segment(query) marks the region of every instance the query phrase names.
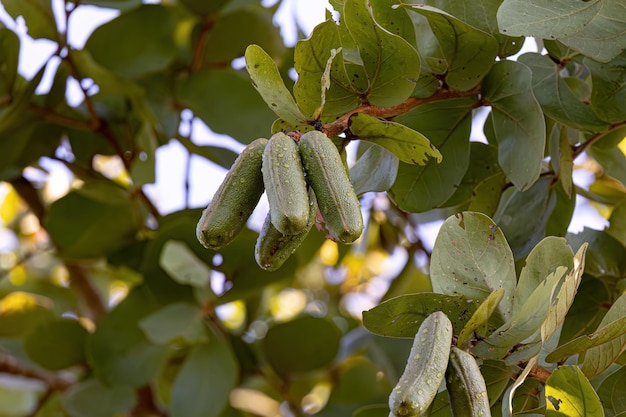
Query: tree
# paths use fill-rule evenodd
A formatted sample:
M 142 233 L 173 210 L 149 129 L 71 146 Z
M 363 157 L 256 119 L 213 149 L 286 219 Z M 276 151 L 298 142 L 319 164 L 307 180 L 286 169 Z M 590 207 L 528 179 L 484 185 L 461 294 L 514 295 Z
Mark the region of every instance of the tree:
M 293 48 L 286 47 L 271 20 L 278 6 L 262 7 L 258 1 L 183 0 L 144 5 L 138 0 L 65 0 L 65 23 L 86 4 L 122 10 L 120 16 L 94 30 L 83 49 L 72 48 L 46 0 L 3 0 L 3 6 L 14 19 L 22 15 L 32 38 L 53 40 L 59 47 L 49 61 L 60 61 L 49 92 L 38 92 L 46 66 L 30 80 L 18 74 L 20 42 L 13 30 L 0 27 L 0 178 L 8 189 L 2 204 L 3 233 L 19 242 L 2 254 L 0 317 L 1 370 L 10 376 L 0 386 L 0 414 L 8 416 L 141 416 L 204 417 L 257 415 L 388 416 L 390 393 L 400 378 L 420 391 L 427 380 L 413 380 L 422 364 L 408 350 L 442 312 L 450 320 L 452 341 L 426 337 L 423 345 L 447 351 L 451 343 L 481 367 L 470 378 L 484 379 L 492 415 L 621 415 L 626 412 L 626 294 L 626 156 L 626 13 L 620 0 L 557 3 L 545 0 L 430 1 L 398 5 L 396 1 L 331 0 L 341 18 L 327 20 Z M 255 230 L 244 228 L 232 243 L 217 251 L 203 248 L 194 234 L 203 207 L 191 207 L 163 216 L 144 188 L 155 180 L 155 150 L 173 140 L 193 155 L 229 169 L 237 155 L 226 146 L 199 146 L 187 132 L 195 120 L 244 144 L 282 131 L 296 137 L 312 130 L 323 131 L 350 162 L 351 185 L 360 199 L 366 225 L 360 240 L 351 245 L 334 243 L 313 228 L 286 263 L 274 272 L 263 271 L 254 260 Z M 67 194 L 50 200 L 45 181 L 26 174 L 43 158 L 56 160 L 71 170 L 75 182 Z M 578 196 L 589 198 L 608 220 L 606 229 L 567 233 Z M 444 220 L 431 252 L 424 246 L 418 226 L 432 219 Z M 485 143 L 468 140 L 477 108 L 489 112 L 484 127 Z M 574 161 L 584 161 L 595 176 L 588 190 L 573 181 Z M 430 415 L 451 415 L 445 382 L 430 407 Z M 68 103 L 66 93 L 69 80 L 79 81 L 84 96 L 79 106 Z M 542 51 L 511 58 L 530 37 L 542 45 Z M 124 165 L 120 175 L 108 175 L 96 163 L 104 158 Z M 360 317 L 349 304 L 363 294 L 373 303 Z M 401 407 L 413 407 L 414 392 L 394 391 Z M 404 263 L 389 277 L 384 277 L 384 262 Z M 231 62 L 245 55 L 246 68 L 234 69 Z

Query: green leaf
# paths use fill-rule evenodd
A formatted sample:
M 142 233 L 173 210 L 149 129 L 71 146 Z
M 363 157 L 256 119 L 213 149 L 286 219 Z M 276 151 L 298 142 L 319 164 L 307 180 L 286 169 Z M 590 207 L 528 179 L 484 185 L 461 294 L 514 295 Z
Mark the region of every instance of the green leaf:
M 470 339 L 473 337 L 474 333 L 487 324 L 489 319 L 496 309 L 503 297 L 505 292 L 504 288 L 499 288 L 488 295 L 486 299 L 482 302 L 458 335 L 457 342 L 457 346 L 462 349 L 466 349 L 469 345 Z M 482 331 L 481 334 L 485 334 L 487 332 Z
M 621 186 L 617 184 L 618 194 L 623 194 L 623 190 L 626 185 L 626 156 L 622 150 L 615 144 L 611 144 L 611 137 L 609 136 L 602 139 L 587 148 L 587 154 L 597 161 L 608 175 L 616 179 L 621 182 Z M 621 199 L 622 195 L 618 195 L 618 199 Z
M 607 123 L 597 117 L 590 106 L 581 102 L 560 75 L 560 67 L 548 57 L 535 53 L 526 53 L 519 57 L 518 62 L 525 64 L 532 70 L 532 88 L 535 96 L 541 107 L 547 116 L 568 126 L 587 131 L 601 131 L 606 129 Z
M 414 338 L 422 322 L 427 316 L 436 311 L 441 311 L 445 313 L 452 323 L 456 334 L 460 331 L 470 319 L 478 307 L 478 302 L 459 295 L 450 295 L 424 292 L 399 296 L 388 300 L 369 310 L 363 312 L 363 324 L 370 332 L 384 336 Z
M 238 155 L 238 153 L 232 151 L 232 150 L 217 146 L 206 145 L 202 146 L 194 144 L 189 138 L 180 137 L 176 139 L 189 151 L 189 152 L 203 157 L 221 166 L 226 169 L 230 168 Z
M 560 288 L 555 301 L 550 307 L 548 315 L 541 328 L 541 337 L 543 344 L 558 330 L 565 319 L 573 302 L 581 282 L 585 266 L 585 258 L 587 247 L 584 243 L 578 250 L 573 259 L 573 265 Z
M 484 360 L 480 367 L 481 372 L 486 383 L 488 397 L 490 401 L 490 405 L 493 406 L 496 401 L 501 398 L 504 392 L 517 371 L 517 367 L 507 366 L 504 361 L 496 360 Z
M 626 272 L 626 248 L 618 241 L 605 231 L 599 231 L 584 227 L 583 231 L 577 234 L 567 234 L 567 240 L 573 248 L 577 248 L 583 245 L 586 241 L 589 245 L 586 257 L 586 263 L 585 272 L 599 278 L 622 278 Z
M 57 32 L 56 23 L 52 8 L 51 0 L 3 0 L 2 4 L 7 13 L 15 20 L 21 15 L 24 19 L 30 36 L 35 39 L 39 39 L 43 38 L 53 40 L 57 40 L 59 36 Z
M 151 313 L 158 307 L 154 299 L 145 286 L 135 287 L 111 312 L 99 319 L 95 332 L 90 334 L 87 339 L 87 355 L 89 363 L 98 379 L 108 386 L 140 386 L 146 384 L 154 378 L 169 354 L 171 350 L 166 346 L 151 344 L 138 325 L 139 320 Z
M 181 0 L 181 3 L 194 12 L 202 16 L 206 16 L 219 10 L 232 0 L 216 0 L 209 2 L 202 0 Z
M 491 216 L 495 213 L 503 189 L 506 183 L 506 177 L 499 167 L 497 160 L 497 147 L 479 142 L 470 142 L 470 163 L 468 168 L 455 192 L 443 205 L 445 207 L 457 206 L 462 207 L 467 207 L 467 211 L 476 211 Z
M 625 201 L 615 206 L 609 218 L 609 226 L 605 231 L 618 241 L 626 248 L 626 201 Z
M 245 52 L 246 68 L 256 89 L 263 98 L 265 102 L 275 114 L 286 122 L 296 124 L 306 122 L 306 118 L 299 109 L 292 95 L 287 89 L 275 63 L 269 55 L 259 45 L 249 45 Z
M 589 416 L 604 416 L 603 409 L 597 394 L 590 383 L 577 366 L 562 366 L 553 371 L 551 375 L 546 382 L 545 394 L 546 400 L 546 417 L 552 417 L 569 416 L 574 417 L 578 416 L 582 417 Z
M 17 77 L 17 72 L 19 59 L 20 41 L 17 35 L 12 31 L 6 28 L 0 27 L 0 52 L 3 56 L 3 64 L 0 68 L 0 98 L 12 95 L 14 84 Z
M 215 132 L 227 134 L 244 143 L 248 143 L 260 137 L 269 136 L 271 123 L 275 120 L 275 116 L 252 86 L 248 78 L 233 70 L 201 70 L 181 79 L 176 87 L 176 98 L 191 110 Z M 233 117 L 240 114 L 245 115 L 245 120 L 233 123 Z
M 211 271 L 207 264 L 197 257 L 183 241 L 169 240 L 164 244 L 159 261 L 159 265 L 172 279 L 181 284 L 202 288 L 209 284 Z
M 551 193 L 552 179 L 548 177 L 541 177 L 529 190 L 521 192 L 515 189 L 509 189 L 503 195 L 497 210 L 493 217 L 495 222 L 502 230 L 508 241 L 516 260 L 525 257 L 546 235 L 546 227 L 550 216 L 555 206 L 555 196 Z
M 380 404 L 376 404 L 363 406 L 357 409 L 352 413 L 352 417 L 383 417 L 389 413 L 389 406 L 384 403 Z
M 502 32 L 515 36 L 532 36 L 550 39 L 562 38 L 570 36 L 578 32 L 591 21 L 603 6 L 604 0 L 595 0 L 577 3 L 547 3 L 536 0 L 523 1 L 519 0 L 504 0 L 497 13 L 498 22 Z
M 607 311 L 607 307 L 612 301 L 608 292 L 608 288 L 601 282 L 588 275 L 584 275 L 578 291 L 581 295 L 575 298 L 573 303 L 569 310 L 562 327 L 559 343 L 563 344 L 578 337 L 586 335 L 596 330 Z
M 343 53 L 337 53 L 331 62 L 330 77 L 330 85 L 323 85 L 326 90 L 323 106 L 323 118 L 333 119 L 357 107 L 360 101 L 358 96 L 359 92 L 352 86 L 350 77 L 360 74 L 365 78 L 361 68 L 351 68 L 354 73 L 349 76 L 346 68 L 351 64 L 344 62 L 343 46 L 340 37 L 340 30 L 345 32 L 345 28 L 341 28 L 331 20 L 327 21 L 316 26 L 308 39 L 299 41 L 295 46 L 294 67 L 298 74 L 298 78 L 294 86 L 294 93 L 299 107 L 304 114 L 308 116 L 314 115 L 322 105 L 321 87 L 326 74 L 326 65 L 334 52 L 341 47 Z
M 626 384 L 626 367 L 622 366 L 620 369 L 613 373 L 605 379 L 597 390 L 597 393 L 605 411 L 605 415 L 609 417 L 621 415 L 626 411 L 626 391 L 623 389 Z
M 452 295 L 460 295 L 481 302 L 487 298 L 490 293 L 500 288 L 505 288 L 505 294 L 498 306 L 499 315 L 506 321 L 511 317 L 512 297 L 516 282 L 515 267 L 511 251 L 502 233 L 488 217 L 480 213 L 465 212 L 449 217 L 442 225 L 434 245 L 431 260 L 430 272 L 434 292 Z
M 51 370 L 58 370 L 83 363 L 85 360 L 85 343 L 87 335 L 87 331 L 75 320 L 71 319 L 58 319 L 60 320 L 49 321 L 38 325 L 34 330 L 24 341 L 24 348 L 30 359 L 42 366 Z
M 382 120 L 364 113 L 356 113 L 350 119 L 350 130 L 357 137 L 362 140 L 367 140 L 385 148 L 393 153 L 402 161 L 407 163 L 423 165 L 427 162 L 430 157 L 435 158 L 439 163 L 442 158 L 440 153 L 430 142 L 425 136 L 399 123 Z
M 497 14 L 498 22 L 502 32 L 513 36 L 518 35 L 551 39 L 558 39 L 564 44 L 586 55 L 603 62 L 609 61 L 623 51 L 623 47 L 626 42 L 626 19 L 624 19 L 624 4 L 618 0 L 593 0 L 581 2 L 544 2 L 540 0 L 504 0 Z
M 585 354 L 581 369 L 585 376 L 591 379 L 606 370 L 626 349 L 626 333 L 622 324 L 620 328 L 622 332 L 621 336 L 614 338 L 607 342 L 589 349 Z M 626 316 L 626 292 L 615 301 L 598 326 L 600 328 L 607 326 L 611 323 Z
M 130 172 L 130 175 L 134 186 L 139 187 L 146 184 L 153 184 L 156 180 L 155 170 L 156 158 L 155 156 L 158 145 L 158 139 L 155 134 L 154 127 L 151 123 L 145 121 L 141 126 L 134 138 L 135 146 L 135 151 L 139 156 L 133 160 Z
M 114 415 L 121 415 L 129 412 L 136 402 L 134 390 L 129 386 L 125 385 L 107 386 L 95 379 L 91 378 L 80 382 L 74 385 L 66 392 L 62 401 L 64 409 L 72 417 L 110 417 Z
M 438 8 L 454 16 L 467 24 L 490 34 L 495 37 L 500 45 L 499 57 L 505 57 L 517 53 L 521 48 L 524 41 L 524 37 L 512 37 L 501 34 L 498 25 L 496 14 L 502 0 L 476 0 L 472 2 L 472 7 L 468 7 L 462 2 L 451 0 L 428 0 L 423 2 Z
M 98 7 L 118 9 L 121 10 L 127 10 L 135 7 L 141 4 L 141 0 L 81 0 L 81 4 L 98 6 Z
M 262 351 L 264 356 L 275 371 L 281 375 L 311 371 L 328 366 L 334 359 L 338 353 L 341 333 L 335 324 L 325 319 L 309 316 L 301 316 L 293 320 L 271 326 L 261 344 Z
M 598 0 L 601 4 L 597 14 L 578 32 L 571 36 L 561 39 L 562 43 L 598 61 L 605 62 L 609 62 L 624 51 L 624 46 L 626 43 L 626 19 L 624 19 L 624 4 L 618 0 Z
M 392 106 L 400 103 L 410 96 L 415 86 L 415 80 L 419 77 L 420 69 L 420 59 L 414 48 L 404 39 L 385 30 L 379 26 L 373 18 L 370 2 L 365 0 L 353 0 L 345 2 L 342 21 L 345 25 L 351 37 L 367 78 L 367 89 L 363 92 L 370 104 L 378 106 Z
M 480 342 L 474 347 L 473 352 L 479 357 L 491 359 L 502 359 L 512 347 L 530 337 L 537 332 L 546 319 L 557 287 L 561 282 L 567 272 L 567 267 L 557 267 L 555 271 L 547 276 L 536 288 L 526 301 L 511 317 L 507 322 L 497 329 L 488 337 Z
M 546 357 L 546 361 L 550 363 L 559 362 L 575 354 L 583 353 L 589 349 L 609 342 L 626 334 L 626 317 L 622 317 L 601 327 L 589 335 L 581 336 L 557 348 Z
M 398 174 L 395 182 L 389 193 L 394 201 L 401 209 L 412 212 L 423 212 L 441 206 L 457 189 L 470 164 L 470 138 L 472 108 L 474 103 L 474 98 L 461 98 L 448 100 L 421 105 L 409 112 L 396 118 L 397 122 L 415 130 L 426 136 L 442 155 L 441 159 L 431 159 L 420 165 L 401 163 L 398 170 Z
M 382 147 L 372 143 L 364 153 L 350 169 L 349 174 L 354 190 L 357 195 L 361 195 L 367 192 L 378 192 L 387 191 L 393 184 L 396 178 L 399 160 L 394 154 Z
M 531 88 L 531 71 L 525 66 L 513 61 L 501 61 L 496 63 L 483 81 L 483 93 L 486 100 L 491 104 L 493 127 L 498 146 L 499 165 L 516 188 L 521 191 L 526 190 L 531 187 L 539 177 L 546 140 L 544 116 Z
M 387 378 L 380 379 L 380 368 L 362 356 L 350 357 L 343 361 L 337 366 L 335 383 L 327 403 L 327 408 L 336 404 L 371 404 L 375 402 L 382 402 L 386 401 L 393 386 Z M 389 408 L 385 405 L 385 415 L 388 414 Z
M 128 192 L 111 183 L 103 182 L 85 183 L 81 188 L 74 190 L 51 204 L 45 222 L 45 226 L 52 239 L 64 256 L 75 258 L 95 258 L 107 255 L 133 241 L 140 223 L 135 209 L 133 200 L 129 197 Z
M 330 120 L 355 108 L 360 104 L 362 99 L 377 106 L 391 106 L 399 104 L 411 95 L 420 72 L 420 60 L 415 50 L 406 40 L 385 30 L 376 23 L 372 16 L 372 11 L 365 0 L 354 0 L 345 2 L 341 22 L 338 26 L 331 19 L 317 26 L 307 40 L 298 42 L 295 49 L 295 68 L 299 76 L 293 90 L 299 106 L 305 115 L 313 115 L 321 105 L 321 91 L 320 86 L 326 70 L 326 65 L 333 51 L 341 47 L 341 51 L 332 60 L 330 75 L 330 86 L 326 94 L 322 119 Z
M 564 238 L 549 236 L 540 241 L 531 251 L 525 260 L 525 264 L 520 273 L 513 299 L 513 313 L 517 312 L 528 299 L 535 290 L 545 279 L 548 275 L 556 271 L 557 267 L 564 266 L 570 269 L 574 266 L 573 260 L 574 254 Z
M 40 325 L 44 325 L 54 319 L 54 313 L 49 309 L 43 306 L 42 300 L 39 299 L 32 294 L 18 291 L 14 291 L 6 296 L 0 301 L 0 306 L 2 310 L 0 317 L 0 338 L 25 338 Z
M 132 78 L 164 69 L 174 58 L 177 52 L 173 36 L 175 25 L 175 20 L 171 10 L 161 5 L 153 4 L 147 4 L 133 9 L 106 23 L 96 28 L 87 41 L 85 47 L 97 62 L 117 73 Z
M 187 343 L 195 343 L 207 340 L 207 334 L 203 323 L 201 310 L 197 306 L 187 303 L 173 303 L 162 308 L 142 319 L 138 323 L 138 325 L 146 335 L 151 342 L 159 345 Z
M 273 22 L 273 9 L 262 7 L 259 3 L 229 11 L 223 11 L 208 33 L 206 39 L 206 44 L 203 55 L 203 61 L 209 64 L 218 65 L 224 64 L 229 66 L 233 59 L 244 56 L 247 47 L 251 44 L 257 44 L 275 60 L 279 62 L 285 57 L 286 49 L 280 34 L 280 29 Z M 203 24 L 199 22 L 198 27 Z
M 213 330 L 211 340 L 206 344 L 200 344 L 193 347 L 184 362 L 176 377 L 171 390 L 170 413 L 171 417 L 218 417 L 228 402 L 229 394 L 236 384 L 238 379 L 238 364 L 231 348 L 223 337 Z
M 427 18 L 431 28 L 439 44 L 438 48 L 446 61 L 445 80 L 446 84 L 455 90 L 466 91 L 477 85 L 490 70 L 499 51 L 499 45 L 495 38 L 489 34 L 477 29 L 458 19 L 438 9 L 425 5 L 402 5 L 412 11 L 421 14 Z

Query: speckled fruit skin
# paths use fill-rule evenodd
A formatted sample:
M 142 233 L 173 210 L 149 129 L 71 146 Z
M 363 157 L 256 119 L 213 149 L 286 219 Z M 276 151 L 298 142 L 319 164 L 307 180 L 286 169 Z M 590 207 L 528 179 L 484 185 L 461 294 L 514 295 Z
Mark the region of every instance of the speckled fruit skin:
M 415 417 L 425 415 L 430 405 L 434 399 L 444 378 L 449 358 L 453 333 L 452 323 L 443 312 L 438 311 L 431 314 L 422 322 L 415 337 L 405 369 L 398 383 L 393 390 L 389 398 L 389 405 L 392 416 L 401 417 Z
M 448 366 L 446 372 L 446 383 L 452 414 L 455 417 L 490 417 L 491 415 L 485 382 L 475 358 L 469 353 L 452 346 Z
M 262 167 L 263 179 L 270 208 L 271 222 L 276 229 L 282 233 L 288 235 L 298 234 L 306 228 L 309 218 L 309 201 L 306 182 L 304 176 L 304 172 L 297 145 L 290 137 L 280 131 L 271 137 L 264 151 Z
M 352 243 L 360 237 L 363 230 L 363 220 L 359 201 L 354 191 L 347 172 L 337 148 L 326 135 L 318 131 L 311 131 L 302 135 L 299 142 L 300 153 L 307 176 L 307 180 L 315 192 L 319 208 L 330 234 L 334 240 L 344 243 Z
M 264 190 L 264 186 L 261 171 L 263 151 L 268 143 L 268 139 L 260 138 L 248 144 L 237 158 L 207 207 L 203 212 L 196 229 L 197 238 L 203 246 L 209 249 L 217 250 L 227 245 L 235 238 L 245 225 L 251 214 L 257 205 Z
M 309 220 L 307 225 L 304 230 L 297 234 L 293 235 L 286 235 L 277 230 L 271 222 L 269 212 L 259 235 L 255 247 L 255 258 L 258 265 L 263 269 L 269 271 L 274 271 L 278 270 L 301 244 L 308 234 L 315 222 L 317 207 L 315 196 L 312 190 L 309 190 Z

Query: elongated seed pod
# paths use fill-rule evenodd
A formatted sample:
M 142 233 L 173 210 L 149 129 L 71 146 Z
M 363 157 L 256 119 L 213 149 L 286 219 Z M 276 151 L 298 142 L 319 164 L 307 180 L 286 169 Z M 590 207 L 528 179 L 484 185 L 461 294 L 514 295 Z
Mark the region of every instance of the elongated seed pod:
M 344 243 L 350 243 L 359 238 L 363 230 L 363 221 L 359 201 L 350 182 L 348 174 L 336 147 L 326 135 L 318 131 L 311 131 L 302 135 L 299 142 L 300 153 L 307 176 L 307 180 L 315 192 L 319 208 L 328 229 L 334 240 Z
M 304 230 L 308 223 L 309 217 L 309 201 L 306 182 L 304 178 L 304 172 L 297 145 L 290 137 L 280 131 L 271 137 L 264 151 L 262 168 L 263 179 L 270 208 L 271 221 L 275 228 L 283 234 L 292 235 L 297 234 Z
M 237 158 L 207 207 L 203 212 L 196 229 L 196 236 L 203 246 L 209 249 L 218 250 L 231 242 L 246 224 L 248 219 L 258 203 L 264 190 L 264 186 L 261 171 L 263 151 L 269 141 L 264 138 L 259 138 L 249 144 Z
M 446 383 L 451 410 L 454 417 L 490 417 L 491 415 L 487 393 L 487 388 L 479 367 L 473 355 L 456 347 L 452 347 L 446 372 Z
M 443 312 L 438 311 L 429 315 L 421 324 L 415 336 L 413 345 L 404 371 L 398 383 L 391 393 L 389 400 L 389 406 L 392 414 L 397 417 L 416 417 L 424 415 L 433 401 L 444 378 L 448 362 L 453 332 L 452 324 L 448 318 Z
M 311 229 L 315 221 L 317 209 L 317 205 L 313 191 L 309 189 L 309 220 L 307 225 L 304 230 L 297 234 L 293 235 L 286 235 L 277 230 L 271 221 L 269 212 L 267 216 L 256 243 L 255 248 L 255 258 L 259 266 L 265 270 L 270 271 L 275 271 L 279 269 L 295 251 L 306 237 Z

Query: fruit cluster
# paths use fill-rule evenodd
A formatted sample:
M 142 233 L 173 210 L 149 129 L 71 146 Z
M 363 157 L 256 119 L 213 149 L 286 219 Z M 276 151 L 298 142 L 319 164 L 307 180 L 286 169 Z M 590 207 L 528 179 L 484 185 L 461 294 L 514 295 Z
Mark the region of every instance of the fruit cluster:
M 471 417 L 480 416 L 487 417 L 491 415 L 485 382 L 478 365 L 473 355 L 452 345 L 453 330 L 451 322 L 443 312 L 438 311 L 429 315 L 422 323 L 414 338 L 414 342 L 404 371 L 389 398 L 390 416 L 403 417 L 416 417 L 430 414 L 429 410 L 445 377 L 450 406 L 453 417 L 466 416 Z
M 196 229 L 197 238 L 206 248 L 217 250 L 229 244 L 244 227 L 264 191 L 266 192 L 270 209 L 255 246 L 255 258 L 260 267 L 266 270 L 273 271 L 281 267 L 302 242 L 318 218 L 323 221 L 331 239 L 343 243 L 352 243 L 360 237 L 363 229 L 363 221 L 359 201 L 350 182 L 348 174 L 337 148 L 326 135 L 318 131 L 303 133 L 298 142 L 281 132 L 274 134 L 269 140 L 261 138 L 250 143 L 237 158 L 208 206 L 203 212 Z

